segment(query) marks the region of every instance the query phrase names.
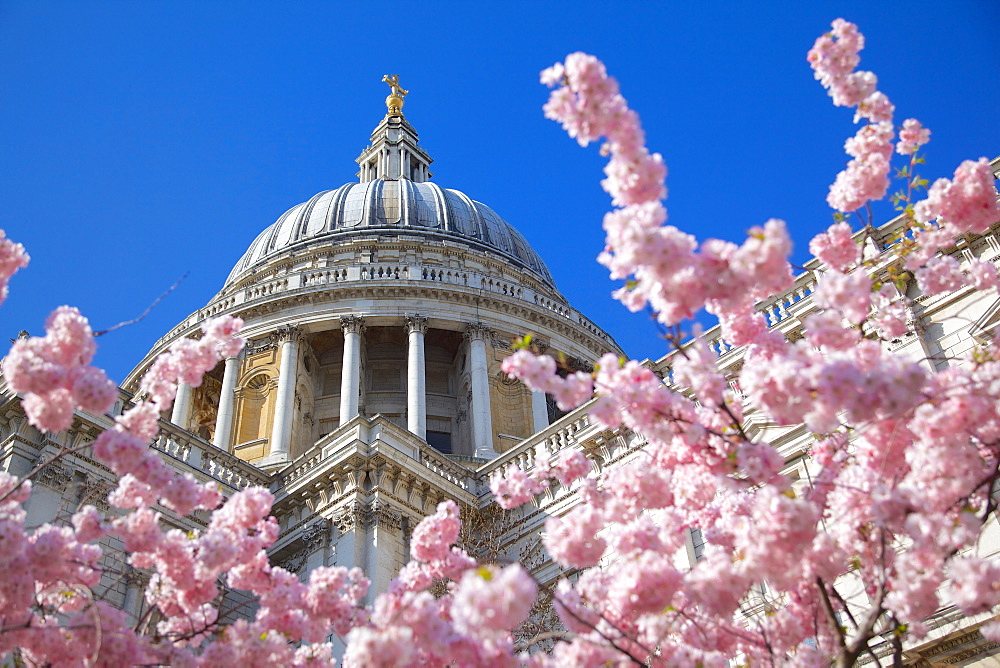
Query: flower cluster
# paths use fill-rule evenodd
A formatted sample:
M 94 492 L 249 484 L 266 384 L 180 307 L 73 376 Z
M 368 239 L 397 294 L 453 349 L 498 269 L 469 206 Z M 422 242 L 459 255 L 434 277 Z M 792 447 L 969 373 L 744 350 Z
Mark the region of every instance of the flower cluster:
M 855 136 L 846 141 L 845 150 L 853 158 L 831 186 L 827 200 L 831 207 L 841 212 L 853 212 L 870 201 L 884 198 L 889 185 L 889 170 L 895 132 L 892 122 L 894 107 L 883 93 L 877 90 L 877 77 L 870 71 L 854 71 L 860 61 L 859 52 L 864 48 L 864 38 L 855 25 L 842 19 L 836 19 L 832 25 L 832 31 L 818 38 L 807 56 L 816 77 L 829 92 L 836 106 L 857 107 L 855 122 L 864 119 L 870 122 L 861 127 Z M 900 141 L 900 146 L 909 146 L 914 138 L 914 127 L 910 125 L 907 145 Z M 917 123 L 913 118 L 906 123 Z
M 922 126 L 920 122 L 916 119 L 911 118 L 904 121 L 903 125 L 899 132 L 899 140 L 896 145 L 896 152 L 902 155 L 912 155 L 922 146 L 928 143 L 930 139 L 930 130 Z
M 6 238 L 4 231 L 0 229 L 0 305 L 4 302 L 8 293 L 8 281 L 13 274 L 20 269 L 26 267 L 30 259 L 22 244 L 16 243 Z
M 96 344 L 88 322 L 75 307 L 61 306 L 46 319 L 46 336 L 18 339 L 3 362 L 3 373 L 13 389 L 24 396 L 24 408 L 32 425 L 43 431 L 57 432 L 70 428 L 76 407 L 100 414 L 110 410 L 117 397 L 117 386 L 107 378 L 103 371 L 89 364 L 96 350 Z

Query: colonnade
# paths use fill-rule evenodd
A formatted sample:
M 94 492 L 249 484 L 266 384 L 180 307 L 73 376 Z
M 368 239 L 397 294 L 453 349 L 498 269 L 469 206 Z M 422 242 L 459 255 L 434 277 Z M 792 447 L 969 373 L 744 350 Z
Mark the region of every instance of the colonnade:
M 475 457 L 491 459 L 498 455 L 493 445 L 493 437 L 487 347 L 490 329 L 481 322 L 467 325 L 465 336 L 469 345 L 469 366 L 471 385 L 471 405 L 469 411 Z M 280 365 L 267 464 L 288 461 L 294 410 L 297 363 L 303 332 L 295 327 L 286 327 L 277 331 L 280 348 Z M 422 439 L 426 439 L 427 410 L 425 338 L 428 318 L 414 314 L 403 318 L 407 337 L 407 429 Z M 343 362 L 341 379 L 339 424 L 343 425 L 358 415 L 361 386 L 361 357 L 364 317 L 359 315 L 347 315 L 340 318 L 344 339 Z M 228 358 L 225 363 L 216 427 L 213 443 L 219 448 L 228 449 L 232 436 L 235 413 L 235 391 L 240 371 L 240 359 Z M 190 416 L 191 388 L 183 383 L 178 388 L 172 416 L 173 423 L 185 425 Z M 549 425 L 545 393 L 533 392 L 531 396 L 532 422 L 536 432 Z

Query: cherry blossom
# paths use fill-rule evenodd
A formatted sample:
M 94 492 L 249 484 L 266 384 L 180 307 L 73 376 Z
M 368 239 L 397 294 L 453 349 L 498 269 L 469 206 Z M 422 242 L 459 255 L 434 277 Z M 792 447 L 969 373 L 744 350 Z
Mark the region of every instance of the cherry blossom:
M 0 229 L 0 305 L 4 302 L 8 293 L 8 283 L 11 276 L 17 271 L 27 266 L 30 259 L 22 244 L 16 243 L 6 237 L 4 231 Z
M 938 252 L 963 235 L 984 233 L 1000 219 L 989 163 L 966 161 L 910 209 L 911 174 L 902 206 L 906 232 L 894 248 L 864 252 L 843 216 L 810 243 L 820 275 L 809 300 L 786 305 L 803 324 L 805 339 L 786 340 L 785 320 L 768 323 L 755 303 L 793 285 L 787 224 L 777 219 L 751 226 L 743 244 L 696 238 L 667 223 L 664 160 L 647 149 L 640 121 L 598 59 L 576 52 L 542 73 L 542 82 L 555 88 L 544 111 L 583 146 L 604 139 L 606 187 L 615 209 L 603 218 L 607 244 L 599 259 L 617 280 L 629 280 L 617 295 L 630 310 L 651 306 L 676 347 L 659 370 L 606 354 L 591 373 L 567 373 L 554 358 L 519 350 L 505 359 L 501 369 L 569 410 L 586 402 L 590 423 L 641 444 L 627 458 L 610 464 L 573 443 L 548 443 L 494 473 L 488 483 L 499 505 L 509 511 L 545 495 L 579 502 L 546 518 L 542 541 L 556 578 L 541 584 L 519 563 L 478 563 L 463 544 L 462 507 L 444 500 L 411 532 L 410 559 L 385 591 L 368 598 L 369 583 L 360 569 L 319 566 L 305 579 L 268 561 L 279 532 L 270 491 L 252 487 L 229 493 L 169 468 L 149 446 L 181 383 L 192 385 L 243 346 L 238 318 L 207 320 L 198 339 L 182 339 L 156 360 L 142 380 L 136 402 L 90 445 L 92 456 L 119 476 L 108 515 L 86 504 L 56 523 L 25 527 L 33 483 L 0 472 L 0 606 L 4 614 L 0 653 L 16 651 L 31 664 L 72 665 L 91 660 L 106 665 L 330 665 L 336 662 L 332 634 L 345 642 L 344 666 L 447 665 L 727 665 L 735 658 L 748 664 L 851 665 L 885 637 L 910 642 L 928 633 L 927 617 L 949 604 L 972 616 L 1000 605 L 1000 566 L 974 552 L 983 526 L 995 510 L 994 486 L 1000 475 L 1000 343 L 986 342 L 934 373 L 930 361 L 894 354 L 887 345 L 918 328 L 922 296 L 1000 286 L 993 263 Z M 888 192 L 896 111 L 871 72 L 857 70 L 865 40 L 855 25 L 838 18 L 808 53 L 808 60 L 836 106 L 856 107 L 855 122 L 866 121 L 844 145 L 851 160 L 830 189 L 828 202 L 840 212 L 853 212 Z M 96 346 L 89 324 L 77 310 L 61 306 L 49 317 L 44 336 L 17 340 L 2 367 L 33 425 L 51 431 L 67 429 L 76 411 L 107 412 L 119 393 L 91 362 Z M 123 543 L 129 566 L 152 573 L 145 597 L 157 614 L 144 636 L 127 616 L 96 597 L 106 537 Z M 513 631 L 531 615 L 541 590 L 546 590 L 561 621 L 551 653 L 520 654 Z M 682 344 L 679 325 L 703 309 L 717 315 L 727 344 L 744 347 L 741 367 L 718 368 L 719 350 L 699 333 Z M 257 604 L 247 619 L 224 623 L 219 603 L 223 587 L 247 591 Z M 24 249 L 0 236 L 0 302 L 11 274 L 28 262 Z M 908 118 L 894 147 L 913 164 L 930 131 Z M 164 518 L 198 512 L 207 519 L 194 532 L 173 528 Z M 788 438 L 813 433 L 809 451 L 786 463 Z M 983 625 L 983 637 L 1000 640 L 1000 624 Z

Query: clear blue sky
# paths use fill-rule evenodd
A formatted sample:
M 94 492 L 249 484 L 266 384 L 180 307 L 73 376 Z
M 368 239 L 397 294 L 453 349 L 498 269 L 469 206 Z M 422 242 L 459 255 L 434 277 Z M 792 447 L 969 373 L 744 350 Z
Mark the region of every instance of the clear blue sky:
M 12 281 L 10 298 L 0 309 L 0 351 L 21 328 L 40 334 L 46 313 L 59 304 L 78 305 L 98 330 L 135 316 L 187 271 L 190 276 L 144 322 L 101 338 L 98 361 L 119 381 L 162 333 L 211 299 L 251 240 L 285 210 L 318 192 L 354 180 L 355 159 L 384 112 L 384 73 L 397 73 L 410 93 L 405 111 L 433 159 L 434 180 L 486 203 L 522 231 L 547 262 L 566 298 L 614 335 L 632 357 L 658 357 L 665 350 L 647 316 L 630 314 L 607 295 L 616 287 L 593 259 L 602 248 L 601 219 L 610 204 L 598 184 L 602 162 L 595 148 L 581 149 L 540 112 L 548 91 L 538 84 L 538 72 L 573 50 L 589 51 L 603 58 L 647 128 L 649 143 L 668 163 L 670 222 L 702 238 L 712 236 L 741 241 L 747 228 L 776 216 L 788 221 L 796 242 L 796 261 L 805 261 L 809 237 L 830 223 L 825 190 L 844 163 L 843 140 L 854 132 L 851 111 L 832 107 L 804 60 L 807 49 L 838 15 L 858 23 L 869 40 L 861 59 L 897 106 L 897 122 L 914 115 L 932 129 L 927 177 L 947 176 L 962 159 L 1000 155 L 1000 5 L 995 2 L 828 3 L 610 2 L 378 2 L 7 2 L 0 3 L 0 227 L 28 247 L 33 263 Z

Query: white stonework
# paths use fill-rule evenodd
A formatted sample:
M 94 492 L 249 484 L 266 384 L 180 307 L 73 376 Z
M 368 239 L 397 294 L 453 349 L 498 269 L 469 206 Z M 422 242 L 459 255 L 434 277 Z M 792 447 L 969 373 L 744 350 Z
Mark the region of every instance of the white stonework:
M 256 238 L 215 298 L 166 334 L 127 378 L 114 413 L 119 414 L 155 357 L 175 340 L 195 335 L 204 319 L 226 313 L 244 318 L 249 344 L 244 355 L 221 363 L 209 376 L 219 389 L 217 403 L 182 386 L 171 422 L 162 419 L 154 447 L 176 470 L 217 482 L 226 495 L 252 484 L 271 489 L 281 533 L 271 552 L 272 561 L 305 576 L 320 565 L 361 566 L 374 583 L 369 597 L 383 590 L 407 560 L 411 529 L 444 499 L 457 500 L 467 524 L 468 549 L 481 558 L 519 561 L 543 584 L 553 583 L 563 572 L 546 554 L 540 537 L 546 517 L 567 513 L 579 500 L 571 490 L 555 485 L 521 509 L 501 513 L 491 501 L 489 475 L 513 463 L 529 471 L 537 454 L 578 448 L 601 471 L 636 456 L 644 444 L 635 433 L 597 428 L 588 418 L 588 404 L 552 422 L 545 395 L 500 382 L 499 364 L 513 339 L 531 332 L 553 352 L 583 367 L 607 352 L 623 354 L 611 337 L 564 301 L 543 262 L 516 230 L 483 204 L 428 182 L 430 160 L 402 115 L 386 115 L 358 160 L 360 182 L 324 192 L 289 210 Z M 912 331 L 890 347 L 937 369 L 993 334 L 1000 321 L 1000 298 L 970 291 L 925 299 L 912 284 L 906 293 L 914 302 Z M 0 377 L 0 469 L 22 476 L 61 446 L 85 444 L 112 424 L 112 416 L 80 415 L 67 434 L 47 435 L 28 426 L 17 398 Z M 49 521 L 86 500 L 100 504 L 113 482 L 111 473 L 84 450 L 42 473 L 28 507 L 28 525 Z M 975 630 L 983 619 L 963 620 L 943 610 L 926 641 L 906 649 L 913 661 L 968 663 L 994 651 Z M 793 339 L 801 336 L 803 319 L 814 307 L 810 296 L 820 265 L 814 260 L 790 290 L 759 303 L 772 328 Z M 791 469 L 808 480 L 810 435 L 805 428 L 772 425 L 747 405 L 747 429 L 779 446 Z M 121 568 L 107 573 L 98 592 L 137 617 L 143 613 L 141 591 L 148 575 L 137 571 L 125 578 L 120 545 L 105 545 Z M 957 256 L 997 262 L 1000 254 L 999 227 L 953 251 Z M 717 328 L 706 333 L 723 369 L 738 368 L 743 354 L 720 339 Z M 214 436 L 199 435 L 190 425 L 193 410 L 213 415 Z M 1000 552 L 997 526 L 992 523 L 979 548 L 992 556 Z M 169 519 L 184 530 L 202 529 L 202 517 Z M 876 246 L 891 238 L 898 223 L 892 221 L 875 232 Z M 672 358 L 668 355 L 651 366 L 668 379 Z

